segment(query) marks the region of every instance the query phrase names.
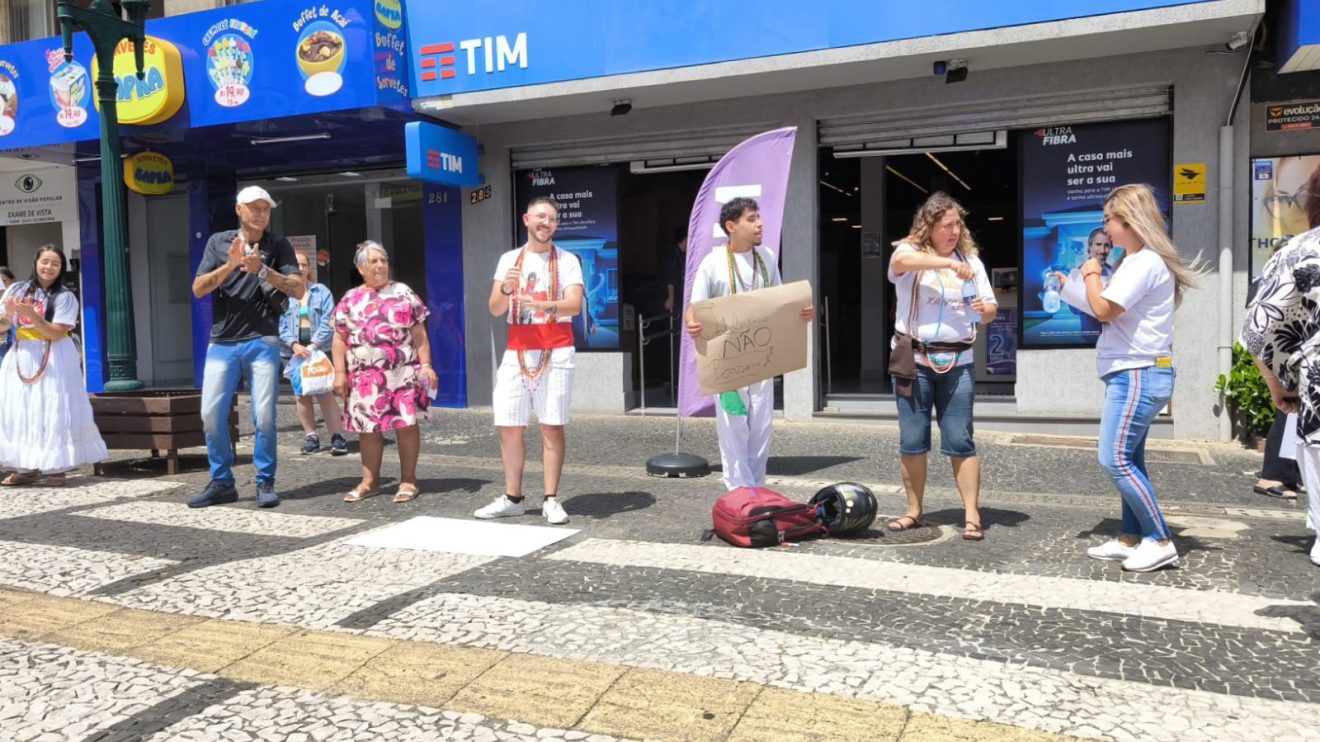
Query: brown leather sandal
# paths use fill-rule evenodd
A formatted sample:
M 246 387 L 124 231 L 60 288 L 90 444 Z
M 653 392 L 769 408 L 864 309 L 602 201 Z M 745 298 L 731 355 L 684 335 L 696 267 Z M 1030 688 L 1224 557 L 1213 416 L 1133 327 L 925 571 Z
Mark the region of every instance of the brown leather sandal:
M 965 524 L 965 529 L 962 535 L 962 539 L 970 541 L 980 541 L 984 540 L 984 532 L 980 524 L 968 520 Z
M 920 527 L 925 525 L 920 517 L 916 517 L 904 515 L 887 523 L 888 530 L 897 532 Z

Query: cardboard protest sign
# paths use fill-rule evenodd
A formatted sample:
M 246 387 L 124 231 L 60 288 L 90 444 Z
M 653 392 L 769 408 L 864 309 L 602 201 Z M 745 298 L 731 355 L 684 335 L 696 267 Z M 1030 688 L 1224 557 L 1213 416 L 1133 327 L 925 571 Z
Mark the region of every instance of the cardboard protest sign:
M 702 324 L 702 336 L 695 339 L 699 392 L 703 395 L 715 395 L 805 367 L 807 363 L 807 333 L 809 324 L 801 319 L 801 310 L 812 302 L 812 291 L 808 281 L 800 281 L 789 284 L 692 303 L 695 320 Z

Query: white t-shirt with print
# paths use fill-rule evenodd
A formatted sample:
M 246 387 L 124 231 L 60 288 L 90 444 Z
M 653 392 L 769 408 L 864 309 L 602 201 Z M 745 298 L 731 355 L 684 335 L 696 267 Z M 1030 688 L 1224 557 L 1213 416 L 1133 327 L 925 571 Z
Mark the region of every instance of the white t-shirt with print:
M 733 253 L 736 275 L 732 280 L 741 282 L 738 286 L 738 292 L 755 290 L 780 285 L 782 281 L 775 257 L 763 246 L 756 246 L 753 251 Z M 729 248 L 725 245 L 715 247 L 701 262 L 694 277 L 692 293 L 689 302 L 721 297 L 733 294 L 728 262 Z M 764 286 L 761 274 L 757 267 L 753 253 L 759 256 L 765 267 L 770 282 Z
M 892 256 L 887 278 L 895 285 L 896 297 L 895 331 L 912 335 L 923 343 L 968 341 L 973 338 L 973 310 L 963 302 L 964 281 L 951 270 L 932 270 L 926 269 L 898 274 L 893 270 Z M 983 263 L 975 256 L 969 256 L 966 260 L 975 273 L 973 283 L 977 296 L 987 304 L 998 305 Z M 914 281 L 919 274 L 921 283 L 917 290 L 917 310 L 915 316 L 915 333 L 907 327 L 910 315 Z M 974 354 L 970 349 L 960 353 L 956 365 L 966 365 L 974 362 Z M 901 243 L 895 248 L 894 255 L 907 251 L 917 251 L 910 243 Z M 916 363 L 926 365 L 921 353 L 916 355 Z M 956 251 L 951 257 L 956 260 L 962 259 Z
M 71 291 L 65 290 L 56 295 L 55 307 L 51 323 L 73 327 L 79 324 L 79 303 Z M 4 311 L 5 302 L 12 297 L 24 297 L 27 293 L 28 281 L 16 281 L 7 288 L 0 297 L 0 316 Z M 30 298 L 34 301 L 37 312 L 44 318 L 48 292 L 38 287 Z M 30 321 L 20 316 L 8 318 L 17 330 L 33 325 Z
M 559 296 L 549 297 L 549 283 L 550 252 L 539 253 L 519 247 L 502 254 L 492 279 L 501 283 L 522 253 L 521 276 L 515 295 L 523 299 L 543 300 L 560 299 L 569 286 L 584 284 L 580 260 L 573 254 L 555 245 L 557 264 Z M 520 306 L 521 324 L 547 324 L 551 317 L 546 313 Z M 572 346 L 551 350 L 551 365 L 562 366 L 571 364 L 576 351 Z M 517 302 L 510 301 L 506 324 L 514 324 L 514 310 Z M 516 351 L 506 350 L 504 358 L 505 363 L 516 363 Z M 560 315 L 554 320 L 560 323 L 571 323 L 574 317 Z
M 1162 258 L 1152 250 L 1145 248 L 1125 256 L 1101 294 L 1103 298 L 1124 307 L 1123 314 L 1103 324 L 1097 345 L 1097 363 L 1099 375 L 1103 377 L 1115 371 L 1153 366 L 1157 357 L 1171 355 L 1174 328 L 1175 292 L 1174 279 Z

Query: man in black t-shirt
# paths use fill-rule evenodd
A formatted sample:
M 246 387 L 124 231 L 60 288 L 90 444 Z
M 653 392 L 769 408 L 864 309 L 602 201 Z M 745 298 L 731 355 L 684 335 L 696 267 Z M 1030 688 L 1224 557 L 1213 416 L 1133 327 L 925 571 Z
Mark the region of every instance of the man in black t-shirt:
M 264 189 L 252 185 L 238 192 L 236 210 L 241 228 L 213 234 L 208 241 L 192 287 L 198 299 L 214 293 L 212 331 L 203 374 L 202 413 L 212 479 L 203 492 L 189 500 L 188 505 L 197 508 L 237 501 L 233 464 L 234 451 L 228 428 L 229 409 L 240 380 L 245 380 L 250 391 L 255 438 L 253 464 L 256 469 L 257 505 L 266 509 L 280 504 L 274 486 L 276 467 L 276 415 L 280 366 L 278 322 L 287 296 L 302 298 L 305 288 L 291 243 L 267 230 L 275 202 Z

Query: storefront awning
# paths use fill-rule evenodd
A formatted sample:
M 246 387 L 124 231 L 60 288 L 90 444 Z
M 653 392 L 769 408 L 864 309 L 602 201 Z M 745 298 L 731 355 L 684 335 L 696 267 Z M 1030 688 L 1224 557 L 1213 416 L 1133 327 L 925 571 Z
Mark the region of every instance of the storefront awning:
M 617 99 L 626 98 L 633 109 L 932 76 L 937 62 L 964 59 L 971 74 L 991 69 L 1201 46 L 1223 47 L 1236 33 L 1252 31 L 1264 12 L 1264 0 L 1145 1 L 1141 0 L 1081 0 L 1071 3 L 987 3 L 980 0 L 950 0 L 935 13 L 926 5 L 849 0 L 803 3 L 792 0 L 766 0 L 752 11 L 728 3 L 676 1 L 641 4 L 574 0 L 548 14 L 531 0 L 512 0 L 503 3 L 465 4 L 436 15 L 422 2 L 406 5 L 415 108 L 460 124 L 501 122 L 610 111 Z

